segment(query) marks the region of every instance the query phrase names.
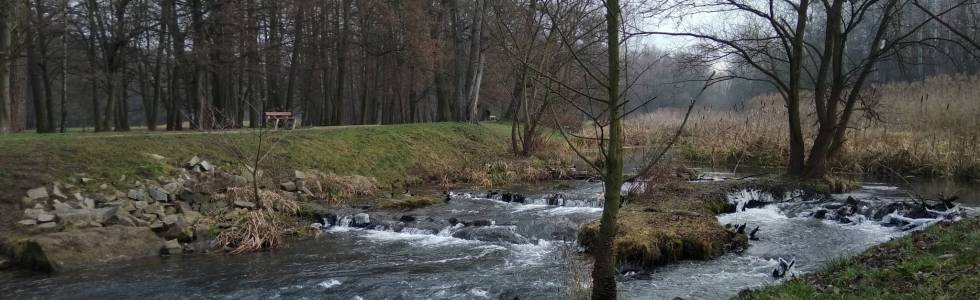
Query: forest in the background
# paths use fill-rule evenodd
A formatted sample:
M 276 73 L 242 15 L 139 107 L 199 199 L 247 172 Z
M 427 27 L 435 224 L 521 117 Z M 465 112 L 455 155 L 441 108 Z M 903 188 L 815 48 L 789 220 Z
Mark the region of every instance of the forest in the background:
M 540 1 L 536 0 L 292 0 L 0 0 L 0 131 L 58 132 L 71 128 L 125 131 L 137 126 L 155 130 L 226 128 L 262 125 L 264 111 L 290 111 L 301 115 L 305 126 L 483 120 L 491 115 L 504 119 L 537 119 L 551 127 L 551 115 L 574 120 L 577 112 L 557 103 L 562 96 L 557 81 L 588 84 L 579 60 L 602 64 L 600 36 L 594 33 L 605 19 L 591 0 Z M 684 106 L 698 91 L 702 80 L 713 71 L 722 70 L 727 79 L 705 93 L 699 105 L 735 109 L 746 99 L 776 91 L 769 82 L 753 80 L 755 69 L 735 62 L 708 45 L 683 41 L 667 43 L 638 38 L 623 44 L 627 109 L 650 112 L 664 106 Z M 978 74 L 980 64 L 958 34 L 980 38 L 980 8 L 954 0 L 923 1 L 935 13 L 950 7 L 963 7 L 942 16 L 942 22 L 929 22 L 916 29 L 896 28 L 896 32 L 914 32 L 911 41 L 878 63 L 871 82 L 917 81 L 937 74 Z M 683 13 L 669 12 L 666 0 L 662 6 L 644 4 L 645 10 L 625 10 L 624 27 L 652 24 L 701 32 L 747 32 L 760 29 L 705 17 L 693 23 Z M 875 32 L 862 24 L 848 33 L 853 40 L 870 40 Z M 923 19 L 925 12 L 907 8 L 908 20 Z M 863 45 L 846 49 L 859 54 Z M 706 8 L 693 7 L 679 10 L 688 12 Z M 909 20 L 901 26 L 921 26 Z M 955 33 L 944 29 L 948 26 L 961 29 Z M 815 45 L 823 37 L 811 35 Z M 827 22 L 814 15 L 813 23 Z

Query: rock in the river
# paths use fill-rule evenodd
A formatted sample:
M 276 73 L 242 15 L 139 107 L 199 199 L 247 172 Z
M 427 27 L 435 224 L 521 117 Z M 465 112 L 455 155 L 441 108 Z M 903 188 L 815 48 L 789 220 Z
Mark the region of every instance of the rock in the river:
M 470 240 L 475 240 L 489 242 L 502 242 L 514 244 L 527 244 L 532 242 L 525 237 L 517 233 L 513 230 L 507 227 L 465 227 L 459 229 L 452 233 L 453 237 Z
M 399 218 L 400 223 L 401 222 L 405 222 L 406 223 L 413 222 L 417 219 L 413 216 L 409 215 L 404 215 Z
M 42 186 L 37 188 L 31 189 L 27 191 L 27 195 L 30 200 L 38 200 L 47 198 L 49 196 L 46 188 Z
M 171 255 L 180 254 L 183 252 L 183 248 L 180 244 L 178 240 L 174 239 L 166 241 L 166 242 L 163 248 L 166 253 Z
M 23 226 L 32 226 L 37 224 L 37 221 L 34 219 L 25 219 L 18 222 L 18 225 Z
M 478 227 L 489 226 L 493 225 L 493 221 L 492 220 L 482 219 L 477 219 L 479 220 L 475 220 L 468 222 L 464 222 L 465 225 Z
M 371 224 L 370 218 L 369 214 L 365 213 L 359 213 L 354 215 L 354 221 L 352 225 L 352 226 L 357 227 L 365 227 Z
M 158 255 L 164 244 L 163 240 L 156 236 L 148 227 L 137 227 L 111 226 L 105 227 L 88 228 L 74 231 L 50 233 L 11 241 L 9 247 L 14 263 L 22 267 L 43 271 L 57 271 L 94 263 L 103 263 L 132 258 Z
M 936 218 L 935 214 L 928 211 L 924 204 L 922 205 L 916 205 L 911 208 L 904 216 L 908 218 L 915 219 L 919 219 Z

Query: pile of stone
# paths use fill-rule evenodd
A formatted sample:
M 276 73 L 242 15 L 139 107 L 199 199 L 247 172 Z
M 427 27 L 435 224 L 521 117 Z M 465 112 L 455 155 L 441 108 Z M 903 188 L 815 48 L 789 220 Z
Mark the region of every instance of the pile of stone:
M 195 240 L 195 236 L 209 231 L 209 225 L 198 224 L 203 215 L 193 208 L 207 202 L 209 195 L 191 190 L 198 182 L 203 173 L 216 171 L 214 165 L 195 156 L 185 164 L 185 168 L 180 176 L 173 178 L 162 177 L 155 180 L 135 180 L 128 184 L 124 175 L 117 183 L 98 183 L 83 174 L 79 174 L 72 180 L 81 185 L 98 186 L 98 191 L 93 193 L 84 193 L 81 187 L 68 183 L 55 182 L 50 186 L 42 186 L 29 190 L 22 201 L 25 207 L 24 216 L 17 224 L 30 232 L 41 233 L 117 225 L 133 227 L 148 227 L 159 236 L 165 238 L 171 246 L 182 242 L 186 243 Z M 167 252 L 175 253 L 178 247 L 168 247 Z M 124 192 L 118 189 L 116 185 L 127 186 Z
M 155 249 L 162 254 L 174 254 L 194 252 L 205 252 L 216 247 L 214 240 L 219 232 L 236 228 L 233 220 L 244 211 L 262 208 L 261 204 L 250 201 L 240 193 L 249 190 L 252 173 L 245 169 L 239 174 L 221 171 L 214 165 L 196 156 L 183 164 L 177 176 L 143 180 L 121 177 L 114 182 L 100 182 L 83 174 L 77 174 L 63 182 L 57 182 L 29 190 L 23 200 L 23 218 L 17 222 L 27 237 L 14 242 L 31 244 L 14 248 L 33 249 L 38 253 L 8 253 L 16 264 L 37 269 L 57 269 L 70 260 L 81 262 L 85 260 L 67 257 L 99 257 L 88 252 L 109 252 L 97 261 L 103 261 L 110 257 L 132 257 L 145 254 L 146 249 Z M 294 175 L 280 180 L 273 190 L 262 190 L 262 193 L 273 193 L 283 198 L 301 200 L 326 197 L 330 188 L 322 184 L 324 178 L 344 178 L 315 171 L 295 171 Z M 106 234 L 117 235 L 105 238 L 121 245 L 113 249 L 130 249 L 115 254 L 101 246 L 82 247 L 86 244 L 79 240 Z M 44 257 L 58 257 L 67 249 L 79 255 L 64 255 L 59 261 L 44 261 Z M 43 262 L 40 268 L 34 265 Z

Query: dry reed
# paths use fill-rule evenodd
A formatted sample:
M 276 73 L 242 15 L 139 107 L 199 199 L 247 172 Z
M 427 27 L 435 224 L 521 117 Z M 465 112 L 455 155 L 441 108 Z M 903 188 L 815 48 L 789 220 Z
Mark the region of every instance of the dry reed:
M 887 174 L 896 171 L 904 175 L 943 176 L 971 179 L 980 178 L 980 82 L 980 78 L 941 76 L 917 82 L 895 83 L 872 87 L 864 92 L 875 102 L 875 110 L 860 110 L 853 116 L 846 136 L 847 140 L 839 158 L 832 165 L 833 171 L 872 174 Z M 674 151 L 680 158 L 718 165 L 736 166 L 741 165 L 781 166 L 785 163 L 788 151 L 788 135 L 786 115 L 782 100 L 777 94 L 753 98 L 743 107 L 733 110 L 715 110 L 710 107 L 701 107 L 692 113 L 692 121 L 684 131 L 680 145 Z M 626 121 L 624 134 L 629 145 L 640 146 L 663 144 L 683 120 L 683 111 L 675 109 L 662 109 L 652 113 L 635 117 Z M 804 105 L 804 134 L 809 142 L 815 135 L 815 116 L 810 105 Z

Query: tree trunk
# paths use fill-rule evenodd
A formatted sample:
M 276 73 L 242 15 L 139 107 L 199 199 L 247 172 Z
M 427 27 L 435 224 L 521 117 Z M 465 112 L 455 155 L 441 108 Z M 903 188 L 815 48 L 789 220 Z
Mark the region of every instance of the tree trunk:
M 794 38 L 792 41 L 792 55 L 793 59 L 790 60 L 790 80 L 788 90 L 783 94 L 786 104 L 789 127 L 789 161 L 787 173 L 790 176 L 798 177 L 803 175 L 805 160 L 805 147 L 800 114 L 800 100 L 802 72 L 804 59 L 803 54 L 806 45 L 804 41 L 808 17 L 808 12 L 809 0 L 803 0 L 798 7 L 797 12 L 797 21 Z
M 284 107 L 285 111 L 292 111 L 295 105 L 294 101 L 296 90 L 297 73 L 300 65 L 300 59 L 304 35 L 303 31 L 304 15 L 302 8 L 297 7 L 295 17 L 294 28 L 293 26 L 294 41 L 290 60 L 290 64 L 287 81 L 286 94 Z
M 606 150 L 607 156 L 605 167 L 605 186 L 604 203 L 600 226 L 593 252 L 594 260 L 592 299 L 617 299 L 615 254 L 612 249 L 617 230 L 617 216 L 620 204 L 621 190 L 623 183 L 622 130 L 619 83 L 620 79 L 620 48 L 619 30 L 621 14 L 619 0 L 606 0 L 606 21 L 608 61 L 608 70 L 607 97 L 610 120 L 609 129 L 609 139 Z
M 470 122 L 478 122 L 477 107 L 478 103 L 478 92 L 483 70 L 484 57 L 482 49 L 482 35 L 483 17 L 485 8 L 483 0 L 477 0 L 474 4 L 473 14 L 474 18 L 471 28 L 471 36 L 467 73 L 465 91 L 467 113 L 466 119 Z
M 28 79 L 35 116 L 35 128 L 37 133 L 49 133 L 53 131 L 50 127 L 50 119 L 49 101 L 46 97 L 51 94 L 46 91 L 45 84 L 43 65 L 40 55 L 41 50 L 37 46 L 37 42 L 32 34 L 27 34 L 25 43 L 28 43 L 27 54 L 27 59 L 28 65 L 27 67 Z
M 12 131 L 11 116 L 10 70 L 11 66 L 10 62 L 12 57 L 9 52 L 11 51 L 11 37 L 10 24 L 13 17 L 9 15 L 13 11 L 10 3 L 4 2 L 0 4 L 0 133 L 7 133 Z
M 350 22 L 351 14 L 350 10 L 351 0 L 342 0 L 341 13 L 338 17 L 343 19 L 341 27 L 339 29 L 339 37 L 336 56 L 337 56 L 337 85 L 335 90 L 334 107 L 334 113 L 332 125 L 345 125 L 344 114 L 347 110 L 345 97 L 346 73 L 347 64 L 346 59 L 348 44 L 348 37 L 350 29 Z
M 479 105 L 479 95 L 482 78 L 484 70 L 484 66 L 485 56 L 481 53 L 479 58 L 479 62 L 476 67 L 477 70 L 473 78 L 473 81 L 471 85 L 470 96 L 471 101 L 469 104 L 470 109 L 469 112 L 469 121 L 477 124 L 480 120 L 479 115 L 478 103 Z
M 452 37 L 454 45 L 453 50 L 454 81 L 453 102 L 451 107 L 453 111 L 453 118 L 458 121 L 465 119 L 465 106 L 467 102 L 466 88 L 468 77 L 467 78 L 466 47 L 463 34 L 464 27 L 462 17 L 459 11 L 459 0 L 450 0 L 450 16 L 452 19 Z
M 191 6 L 192 26 L 194 30 L 193 40 L 194 42 L 192 53 L 194 63 L 193 67 L 194 73 L 191 83 L 191 87 L 189 92 L 194 103 L 194 107 L 196 115 L 196 129 L 207 129 L 211 128 L 210 112 L 205 89 L 206 82 L 205 65 L 207 56 L 205 30 L 201 0 L 191 0 Z

